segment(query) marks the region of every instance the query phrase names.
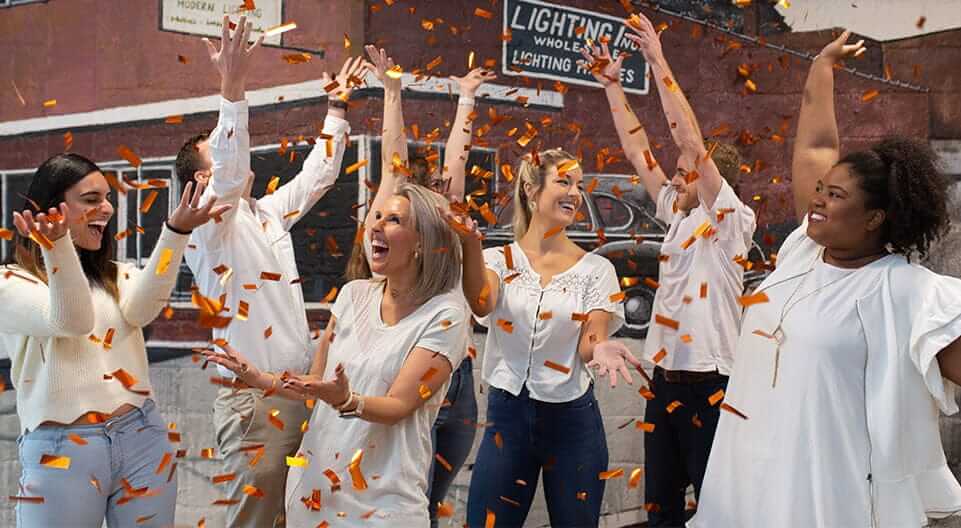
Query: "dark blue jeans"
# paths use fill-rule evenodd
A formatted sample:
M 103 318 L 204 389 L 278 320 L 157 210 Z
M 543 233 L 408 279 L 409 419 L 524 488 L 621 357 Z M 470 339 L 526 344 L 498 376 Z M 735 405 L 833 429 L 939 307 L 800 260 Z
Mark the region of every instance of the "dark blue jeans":
M 497 528 L 520 528 L 527 517 L 541 471 L 551 527 L 594 527 L 598 525 L 605 483 L 598 478 L 599 473 L 608 469 L 608 452 L 602 418 L 591 386 L 583 395 L 570 402 L 548 403 L 530 399 L 526 386 L 517 397 L 506 391 L 491 387 L 488 395 L 487 426 L 474 467 L 470 486 L 467 513 L 467 525 L 472 528 L 484 528 L 488 510 L 495 514 Z
M 477 429 L 476 425 L 478 414 L 472 368 L 472 361 L 468 356 L 462 362 L 459 368 L 452 373 L 450 385 L 446 397 L 449 405 L 442 405 L 432 430 L 432 442 L 435 455 L 439 454 L 452 466 L 450 471 L 436 462 L 436 456 L 432 458 L 428 481 L 428 489 L 429 509 L 432 527 L 437 527 L 437 504 L 443 501 L 457 474 L 469 455 Z
M 651 389 L 655 396 L 646 406 L 644 421 L 655 425 L 653 432 L 644 434 L 645 464 L 645 503 L 649 505 L 648 527 L 685 527 L 686 488 L 691 483 L 698 498 L 719 417 L 719 405 L 711 406 L 708 400 L 712 394 L 727 387 L 727 377 L 693 383 L 672 383 L 665 380 L 663 370 L 656 368 Z M 669 414 L 667 408 L 675 400 L 683 404 Z

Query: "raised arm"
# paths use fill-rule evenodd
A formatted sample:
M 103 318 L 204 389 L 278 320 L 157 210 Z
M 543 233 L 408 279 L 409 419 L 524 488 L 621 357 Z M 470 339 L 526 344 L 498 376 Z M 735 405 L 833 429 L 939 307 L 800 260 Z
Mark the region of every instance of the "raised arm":
M 683 168 L 697 171 L 695 183 L 699 199 L 707 208 L 711 209 L 722 186 L 722 178 L 716 166 L 706 150 L 698 123 L 687 99 L 672 73 L 664 55 L 658 34 L 649 19 L 641 14 L 635 14 L 626 26 L 637 33 L 628 33 L 626 37 L 637 45 L 651 67 L 651 71 L 673 139 L 681 151 L 681 156 L 690 162 L 690 166 Z
M 589 69 L 597 81 L 603 85 L 607 97 L 618 136 L 626 157 L 643 183 L 644 187 L 651 199 L 656 201 L 662 186 L 667 183 L 667 179 L 659 164 L 655 160 L 647 134 L 629 105 L 620 81 L 622 64 L 625 58 L 624 54 L 619 55 L 616 60 L 612 60 L 606 46 L 600 47 L 585 48 L 581 51 L 586 60 L 580 63 L 582 67 Z
M 10 267 L 0 278 L 0 332 L 38 337 L 72 337 L 87 335 L 94 329 L 95 317 L 89 282 L 85 275 L 68 229 L 68 217 L 71 213 L 65 204 L 61 202 L 59 210 L 51 209 L 46 213 L 39 213 L 34 217 L 31 211 L 13 212 L 13 218 L 20 237 L 27 238 L 33 233 L 39 233 L 33 237 L 43 241 L 50 240 L 51 245 L 41 244 L 41 253 L 48 284 L 22 270 Z
M 199 184 L 194 188 L 194 182 L 186 184 L 180 203 L 177 208 L 164 225 L 157 243 L 144 270 L 131 269 L 122 273 L 118 280 L 120 297 L 119 304 L 122 315 L 129 324 L 136 327 L 144 327 L 154 320 L 166 304 L 175 284 L 184 250 L 191 232 L 214 218 L 220 218 L 232 207 L 227 204 L 220 204 L 211 198 L 204 206 L 200 205 L 201 197 L 204 193 L 204 186 Z
M 395 66 L 393 59 L 388 56 L 385 50 L 368 45 L 365 48 L 370 59 L 369 69 L 384 86 L 384 110 L 381 153 L 381 180 L 365 221 L 365 226 L 369 228 L 372 224 L 374 211 L 380 209 L 389 197 L 393 195 L 397 187 L 407 180 L 408 160 L 407 138 L 404 123 L 401 104 L 402 85 L 400 78 L 393 78 L 389 73 Z
M 298 221 L 309 212 L 334 184 L 340 172 L 350 126 L 346 120 L 347 102 L 355 86 L 362 76 L 365 69 L 365 63 L 362 57 L 348 58 L 334 79 L 324 72 L 321 80 L 323 85 L 333 87 L 328 94 L 328 110 L 321 137 L 317 138 L 314 146 L 304 162 L 302 170 L 289 182 L 283 185 L 272 194 L 262 197 L 257 204 L 283 224 L 284 228 L 288 230 Z
M 792 159 L 792 187 L 797 218 L 802 221 L 819 181 L 839 159 L 839 139 L 834 104 L 834 89 L 833 66 L 847 55 L 857 56 L 864 52 L 863 39 L 852 45 L 845 44 L 852 33 L 845 31 L 842 35 L 824 48 L 811 65 L 804 89 Z
M 460 202 L 464 200 L 466 172 L 466 165 L 469 155 L 473 120 L 472 116 L 475 105 L 475 95 L 478 88 L 482 83 L 493 80 L 497 77 L 492 71 L 481 68 L 475 68 L 462 77 L 453 76 L 450 78 L 459 84 L 459 98 L 455 117 L 445 149 L 443 172 L 443 178 L 448 181 L 447 194 L 450 199 Z
M 474 316 L 483 317 L 489 315 L 497 304 L 500 285 L 500 277 L 487 267 L 484 259 L 482 243 L 484 236 L 479 230 L 478 224 L 468 216 L 462 216 L 446 209 L 440 211 L 451 227 L 459 236 L 462 246 L 463 273 L 462 286 L 463 292 Z
M 231 209 L 223 219 L 229 222 L 245 192 L 250 174 L 248 116 L 248 109 L 245 97 L 245 83 L 254 50 L 259 47 L 264 37 L 259 38 L 251 45 L 247 46 L 252 26 L 243 15 L 236 29 L 231 35 L 229 17 L 225 15 L 219 49 L 207 39 L 203 39 L 206 44 L 210 58 L 221 77 L 221 102 L 218 123 L 208 139 L 212 160 L 211 179 L 203 202 L 215 197 L 220 204 L 232 205 Z M 210 227 L 226 225 L 222 223 Z

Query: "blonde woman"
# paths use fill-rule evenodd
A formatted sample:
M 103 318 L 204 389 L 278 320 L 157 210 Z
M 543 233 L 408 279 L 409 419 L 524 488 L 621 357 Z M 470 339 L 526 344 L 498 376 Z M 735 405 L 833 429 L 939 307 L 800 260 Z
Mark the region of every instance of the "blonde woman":
M 430 433 L 454 366 L 460 363 L 466 347 L 461 327 L 468 322 L 461 294 L 455 287 L 460 279 L 461 245 L 437 208 L 447 207 L 445 198 L 420 186 L 404 184 L 376 210 L 370 236 L 372 244 L 371 267 L 382 278 L 352 281 L 341 290 L 307 376 L 287 376 L 259 371 L 230 346 L 225 347 L 226 355 L 208 354 L 209 359 L 232 370 L 246 383 L 291 399 L 317 400 L 297 458 L 291 463 L 286 492 L 287 524 L 293 526 L 314 526 L 326 522 L 330 526 L 429 526 L 427 476 L 432 457 Z
M 204 187 L 187 184 L 178 207 L 166 222 L 144 270 L 114 261 L 113 237 L 108 226 L 115 211 L 110 201 L 111 188 L 97 165 L 78 154 L 60 154 L 40 165 L 27 192 L 25 210 L 12 214 L 17 228 L 14 257 L 3 267 L 0 282 L 0 345 L 10 353 L 21 433 L 18 443 L 22 470 L 17 501 L 17 525 L 24 528 L 65 526 L 99 528 L 105 520 L 108 527 L 173 525 L 177 482 L 169 462 L 176 449 L 168 442 L 166 424 L 153 401 L 142 329 L 160 313 L 175 283 L 178 269 L 190 232 L 231 207 L 198 204 Z
M 473 471 L 468 502 L 468 525 L 484 526 L 490 514 L 503 526 L 521 526 L 528 513 L 540 473 L 544 470 L 544 490 L 552 526 L 597 526 L 605 484 L 597 474 L 607 469 L 608 456 L 602 419 L 593 392 L 594 368 L 602 376 L 610 374 L 612 387 L 619 373 L 631 382 L 628 365 L 640 365 L 623 344 L 608 339 L 624 322 L 615 267 L 603 257 L 585 252 L 568 238 L 563 230 L 573 222 L 582 201 L 582 172 L 574 156 L 555 148 L 522 159 L 515 179 L 513 223 L 516 241 L 507 246 L 482 250 L 480 233 L 472 220 L 455 218 L 464 248 L 464 295 L 481 323 L 489 326 L 482 369 L 483 378 L 489 385 L 486 430 Z

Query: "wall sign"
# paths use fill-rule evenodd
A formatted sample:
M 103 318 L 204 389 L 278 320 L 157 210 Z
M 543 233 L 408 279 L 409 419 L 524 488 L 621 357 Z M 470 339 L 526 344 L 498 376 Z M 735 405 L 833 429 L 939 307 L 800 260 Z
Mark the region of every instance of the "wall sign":
M 161 0 L 160 6 L 161 30 L 220 38 L 223 14 L 230 14 L 233 21 L 239 20 L 239 9 L 243 4 L 242 0 Z M 256 9 L 247 13 L 248 18 L 253 24 L 253 34 L 257 36 L 268 29 L 282 24 L 283 0 L 255 0 Z M 264 43 L 277 46 L 282 45 L 282 35 L 273 35 L 265 39 Z
M 502 72 L 506 75 L 546 78 L 576 84 L 600 87 L 589 71 L 578 66 L 577 61 L 582 60 L 580 51 L 587 39 L 597 42 L 603 37 L 610 38 L 608 45 L 614 58 L 625 51 L 632 55 L 623 65 L 621 82 L 626 92 L 647 94 L 649 89 L 647 74 L 648 66 L 635 45 L 624 37 L 627 30 L 620 18 L 590 11 L 533 0 L 504 0 L 503 31 L 510 34 L 512 38 L 503 42 Z

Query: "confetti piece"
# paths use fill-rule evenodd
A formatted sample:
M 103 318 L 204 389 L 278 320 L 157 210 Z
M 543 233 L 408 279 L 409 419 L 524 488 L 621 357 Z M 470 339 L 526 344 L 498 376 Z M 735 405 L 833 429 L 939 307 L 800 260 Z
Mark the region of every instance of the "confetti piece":
M 588 495 L 586 491 L 576 492 L 576 497 L 577 499 L 582 501 L 586 501 Z
M 477 7 L 474 11 L 474 15 L 486 19 L 493 19 L 493 13 L 484 9 Z
M 496 432 L 494 436 L 495 445 L 499 450 L 503 449 L 503 437 L 501 433 L 500 432 Z
M 262 498 L 264 495 L 263 491 L 254 486 L 247 484 L 249 485 L 244 485 L 243 489 L 243 493 L 246 495 L 258 498 Z
M 207 459 L 213 459 L 214 457 L 214 449 L 212 448 L 201 448 L 200 453 L 201 457 Z
M 879 96 L 879 91 L 875 89 L 865 91 L 861 98 L 862 102 L 869 102 Z
M 538 315 L 538 319 L 544 321 L 552 319 L 553 315 L 551 311 L 545 311 L 547 312 L 543 312 Z
M 57 100 L 55 99 L 50 99 L 43 102 L 42 105 L 45 108 L 54 108 L 57 104 Z
M 165 452 L 163 455 L 161 460 L 156 470 L 155 469 L 155 474 L 161 474 L 167 465 L 172 461 L 173 455 L 169 452 Z
M 726 403 L 720 403 L 720 409 L 731 413 L 747 421 L 748 417 L 736 409 L 732 406 Z
M 689 334 L 684 334 L 680 336 L 681 341 L 686 344 L 688 344 L 692 342 L 692 336 Z
M 40 496 L 8 496 L 8 500 L 15 502 L 31 503 L 36 504 L 44 504 L 44 497 Z
M 345 173 L 348 174 L 355 172 L 362 167 L 366 166 L 368 164 L 368 160 L 361 160 L 353 164 L 352 164 L 345 169 Z
M 68 439 L 74 443 L 81 446 L 88 444 L 88 441 L 78 435 L 74 433 L 68 434 Z
M 915 25 L 919 30 L 923 28 L 926 22 L 926 17 L 924 16 L 920 16 Z
M 658 363 L 666 357 L 667 353 L 666 348 L 662 348 L 653 356 L 652 361 L 656 364 Z
M 260 279 L 266 281 L 279 281 L 282 276 L 280 273 L 270 272 L 265 271 L 260 273 Z
M 53 243 L 50 239 L 40 232 L 34 229 L 32 229 L 30 233 L 29 238 L 46 250 L 49 251 L 53 249 Z
M 434 367 L 429 367 L 427 371 L 421 376 L 420 381 L 423 382 L 428 382 L 439 370 Z
M 584 313 L 572 313 L 570 318 L 574 321 L 582 322 L 586 322 L 590 319 L 589 318 L 588 314 Z
M 272 326 L 269 326 L 263 331 L 264 339 L 269 339 L 272 335 Z
M 418 393 L 419 391 L 420 396 L 424 401 L 430 398 L 432 394 L 432 390 L 424 384 L 420 384 L 418 388 Z
M 452 472 L 453 469 L 450 463 L 439 453 L 435 454 L 435 458 L 448 472 Z
M 268 420 L 273 426 L 279 430 L 284 430 L 284 422 L 278 418 L 280 411 L 277 409 L 271 409 L 268 413 Z
M 496 516 L 494 512 L 488 509 L 486 511 L 485 528 L 495 528 Z
M 635 468 L 631 473 L 628 484 L 628 488 L 633 489 L 639 487 L 640 479 L 643 473 L 641 468 Z
M 265 37 L 270 37 L 284 33 L 295 29 L 298 27 L 296 22 L 291 22 L 279 25 L 267 29 L 264 34 Z
M 655 323 L 660 324 L 666 326 L 675 330 L 679 330 L 679 322 L 670 318 L 663 316 L 659 314 L 655 314 Z
M 385 71 L 385 75 L 390 78 L 394 80 L 401 79 L 403 72 L 403 68 L 399 65 L 395 65 L 395 66 Z
M 553 362 L 549 360 L 544 361 L 544 366 L 565 374 L 569 374 L 571 370 L 570 368 L 560 364 Z
M 351 476 L 353 488 L 356 490 L 364 490 L 368 487 L 365 479 L 361 471 L 360 465 L 363 457 L 363 449 L 358 449 L 353 456 L 348 469 Z
M 64 150 L 69 151 L 73 144 L 74 138 L 72 132 L 69 131 L 63 134 L 64 140 Z
M 437 505 L 436 514 L 438 518 L 446 518 L 453 517 L 454 511 L 453 505 L 451 503 L 443 502 L 439 502 Z
M 752 295 L 743 296 L 738 298 L 738 303 L 744 307 L 748 307 L 755 304 L 759 304 L 769 302 L 769 299 L 765 292 L 759 292 Z
M 159 194 L 157 190 L 152 190 L 148 195 L 143 201 L 140 208 L 140 213 L 147 214 L 153 205 Z
M 508 270 L 514 270 L 514 264 L 512 254 L 512 247 L 509 245 L 504 246 L 504 252 L 505 264 Z
M 746 79 L 744 85 L 745 87 L 748 92 L 754 93 L 757 91 L 757 87 L 756 83 L 752 80 L 750 79 Z
M 696 413 L 692 418 L 692 423 L 695 427 L 699 428 L 703 428 L 703 423 L 700 419 Z
M 715 406 L 723 399 L 725 395 L 725 391 L 723 389 L 719 389 L 719 390 L 710 396 L 709 395 L 708 401 L 711 406 Z
M 609 297 L 610 302 L 614 303 L 618 303 L 623 301 L 626 297 L 626 293 L 622 291 L 611 295 Z
M 544 235 L 544 241 L 564 231 L 564 226 L 555 226 L 547 231 Z
M 41 465 L 46 467 L 64 470 L 68 470 L 71 464 L 71 458 L 67 456 L 47 454 L 42 454 L 40 461 Z
M 647 387 L 642 387 L 639 389 L 639 393 L 644 399 L 649 401 L 654 399 L 655 398 L 655 394 Z
M 277 176 L 273 176 L 269 181 L 266 188 L 265 193 L 266 195 L 270 195 L 274 193 L 278 187 L 281 179 Z
M 10 241 L 12 240 L 14 235 L 13 231 L 8 229 L 2 228 L 0 228 L 0 239 Z
M 173 255 L 173 249 L 169 248 L 163 248 L 162 250 L 156 266 L 155 275 L 160 276 L 165 275 L 168 271 Z
M 348 50 L 351 46 L 351 41 L 348 36 L 347 33 L 344 33 L 344 48 Z
M 131 149 L 124 145 L 119 145 L 117 148 L 117 153 L 134 167 L 139 167 L 142 165 L 142 161 L 140 157 L 135 154 Z
M 666 409 L 669 414 L 674 412 L 675 410 L 683 405 L 680 401 L 676 400 L 674 401 L 673 401 L 667 405 Z
M 624 475 L 624 470 L 621 468 L 607 471 L 603 471 L 598 474 L 598 480 L 608 480 L 621 477 Z
M 509 321 L 502 319 L 498 319 L 496 324 L 506 333 L 513 333 L 513 324 Z

